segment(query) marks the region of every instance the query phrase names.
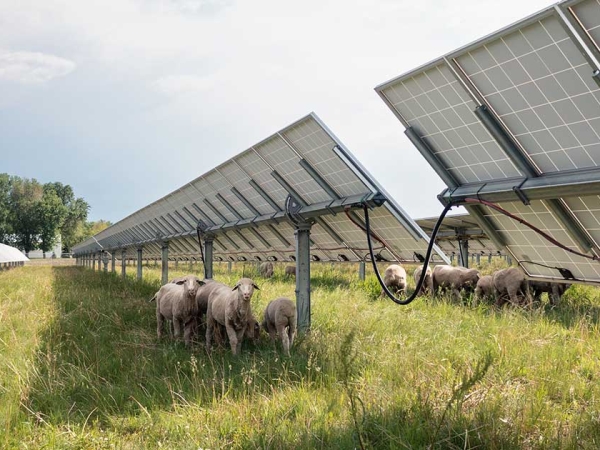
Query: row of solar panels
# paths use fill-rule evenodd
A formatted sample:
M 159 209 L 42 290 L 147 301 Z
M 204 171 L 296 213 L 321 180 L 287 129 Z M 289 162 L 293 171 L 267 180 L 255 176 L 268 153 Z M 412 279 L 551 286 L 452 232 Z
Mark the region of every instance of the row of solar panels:
M 446 202 L 473 197 L 497 201 L 555 239 L 594 257 L 600 254 L 600 94 L 600 4 L 595 0 L 564 1 L 376 87 L 376 91 L 406 128 L 406 134 L 449 187 L 440 197 Z M 293 228 L 283 213 L 288 194 L 300 199 L 306 214 L 319 210 L 320 217 L 312 230 L 312 252 L 317 258 L 359 260 L 365 256 L 365 232 L 355 223 L 364 224 L 363 216 L 355 211 L 353 221 L 338 208 L 328 213 L 333 201 L 351 204 L 361 197 L 383 196 L 387 201 L 384 207 L 375 209 L 373 222 L 381 257 L 388 260 L 418 260 L 426 245 L 426 235 L 385 193 L 315 115 L 311 114 L 173 193 L 116 224 L 96 237 L 101 245 L 111 248 L 143 242 L 153 245 L 168 234 L 193 247 L 189 237 L 196 220 L 205 220 L 219 230 L 216 255 L 256 259 L 267 254 L 284 258 L 293 251 Z M 467 206 L 468 213 L 499 250 L 508 252 L 532 277 L 563 279 L 565 274 L 583 282 L 600 282 L 600 267 L 597 262 L 561 250 L 527 227 L 485 206 Z M 97 250 L 96 242 L 87 242 L 77 247 L 76 252 Z M 438 248 L 438 260 L 448 260 Z
M 294 226 L 286 214 L 286 201 L 290 195 L 301 207 L 297 213 L 300 217 L 314 219 L 311 231 L 311 254 L 314 260 L 333 261 L 365 261 L 368 252 L 363 212 L 356 207 L 365 202 L 375 205 L 378 199 L 385 199 L 385 204 L 370 213 L 373 232 L 377 239 L 376 257 L 385 260 L 418 261 L 426 252 L 428 237 L 385 192 L 314 113 L 305 117 L 166 196 L 124 219 L 75 248 L 77 254 L 105 249 L 127 248 L 132 255 L 140 245 L 147 255 L 158 255 L 163 241 L 169 240 L 171 255 L 197 255 L 199 250 L 196 238 L 196 226 L 200 220 L 215 234 L 214 254 L 215 260 L 289 260 L 295 253 Z M 436 261 L 448 261 L 442 251 L 437 249 Z

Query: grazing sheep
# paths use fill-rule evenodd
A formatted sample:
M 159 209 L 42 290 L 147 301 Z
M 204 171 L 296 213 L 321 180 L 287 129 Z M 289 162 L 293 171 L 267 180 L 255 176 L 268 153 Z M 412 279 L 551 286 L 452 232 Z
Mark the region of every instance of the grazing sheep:
M 259 274 L 264 278 L 271 278 L 273 275 L 274 271 L 272 262 L 264 262 L 260 264 L 259 269 Z
M 507 301 L 507 297 L 513 305 L 523 304 L 525 299 L 531 300 L 530 296 L 528 283 L 523 273 L 520 269 L 513 267 L 504 269 L 498 271 L 493 274 L 493 280 L 496 303 L 498 306 L 502 306 Z
M 198 309 L 196 298 L 197 293 L 205 283 L 192 274 L 187 276 L 177 279 L 175 283 L 164 284 L 151 300 L 156 300 L 157 304 L 156 310 L 157 324 L 157 335 L 161 339 L 165 319 L 173 322 L 174 331 L 174 335 L 176 339 L 180 338 L 183 330 L 183 335 L 186 346 L 190 345 Z
M 570 284 L 566 283 L 544 282 L 546 281 L 528 280 L 529 285 L 531 294 L 535 302 L 540 302 L 540 298 L 542 293 L 544 292 L 548 293 L 549 300 L 552 305 L 558 305 L 564 292 L 570 287 Z
M 397 295 L 398 293 L 403 294 L 406 290 L 406 272 L 404 268 L 399 265 L 394 264 L 387 267 L 384 274 L 384 284 L 393 294 Z M 383 289 L 381 296 L 385 296 L 385 292 Z
M 297 319 L 296 306 L 289 298 L 279 298 L 270 302 L 267 306 L 265 310 L 262 326 L 269 334 L 273 342 L 275 342 L 276 336 L 279 335 L 286 355 L 290 357 L 290 348 L 293 344 L 296 333 Z
M 432 282 L 434 294 L 438 294 L 438 290 L 443 292 L 447 290 L 451 291 L 452 297 L 456 300 L 460 300 L 461 296 L 461 291 L 468 293 L 472 292 L 475 288 L 479 279 L 479 272 L 475 269 L 470 269 L 462 267 L 455 267 L 448 265 L 440 265 L 433 268 L 432 278 Z
M 241 278 L 233 289 L 220 283 L 214 282 L 215 286 L 211 286 L 211 291 L 208 297 L 207 316 L 206 343 L 207 350 L 210 351 L 215 328 L 217 323 L 225 326 L 233 354 L 236 355 L 240 353 L 242 340 L 246 332 L 248 326 L 248 322 L 252 316 L 251 305 L 250 301 L 253 295 L 254 289 L 259 289 L 251 279 L 247 278 Z
M 296 276 L 296 266 L 294 265 L 287 265 L 285 268 L 285 275 L 286 277 L 290 276 L 295 278 Z
M 420 295 L 433 295 L 433 290 L 432 271 L 430 267 L 427 267 L 425 278 L 421 290 Z M 423 266 L 416 268 L 413 274 L 414 279 L 415 283 L 415 287 L 418 283 L 423 269 Z
M 494 297 L 494 288 L 493 279 L 492 275 L 486 275 L 481 277 L 477 283 L 475 290 L 474 301 L 476 303 L 480 300 L 489 299 Z
M 253 314 L 248 320 L 247 328 L 244 335 L 244 339 L 250 341 L 255 345 L 257 344 L 260 338 L 260 326 L 257 320 Z M 221 347 L 224 343 L 228 342 L 227 334 L 225 326 L 222 325 L 217 322 L 215 322 L 214 337 L 217 346 Z

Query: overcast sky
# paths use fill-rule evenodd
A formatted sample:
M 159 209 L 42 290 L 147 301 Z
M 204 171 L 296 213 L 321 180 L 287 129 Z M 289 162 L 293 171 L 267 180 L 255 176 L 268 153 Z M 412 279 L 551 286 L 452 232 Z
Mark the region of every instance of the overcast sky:
M 0 0 L 0 171 L 41 181 L 59 181 L 69 185 L 91 205 L 90 220 L 119 220 L 195 178 L 313 110 L 413 218 L 438 215 L 442 209 L 436 197 L 445 186 L 403 134 L 403 128 L 374 91 L 374 86 L 550 5 L 546 0 L 311 0 L 293 2 L 264 0 L 101 0 Z

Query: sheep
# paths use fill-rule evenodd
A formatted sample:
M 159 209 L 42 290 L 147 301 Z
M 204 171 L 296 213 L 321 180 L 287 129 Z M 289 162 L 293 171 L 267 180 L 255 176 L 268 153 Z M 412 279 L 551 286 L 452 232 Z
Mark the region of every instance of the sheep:
M 196 300 L 197 293 L 206 283 L 200 280 L 195 275 L 190 275 L 178 279 L 173 283 L 169 283 L 162 286 L 152 299 L 151 301 L 156 300 L 157 334 L 159 339 L 161 338 L 165 319 L 173 322 L 174 332 L 175 339 L 180 339 L 183 330 L 183 335 L 186 346 L 190 346 L 196 316 L 198 313 L 198 304 Z
M 259 271 L 260 275 L 264 278 L 271 278 L 273 275 L 274 271 L 272 262 L 262 262 L 259 267 Z
M 528 281 L 531 293 L 534 302 L 539 303 L 541 295 L 544 292 L 548 293 L 549 300 L 551 305 L 558 305 L 564 292 L 570 287 L 570 284 L 564 283 L 547 282 L 535 280 L 530 280 Z
M 433 295 L 432 275 L 432 271 L 430 267 L 427 267 L 425 278 L 422 286 L 420 294 L 423 295 Z M 418 283 L 423 269 L 423 266 L 416 268 L 413 274 L 414 279 L 415 283 L 415 287 Z
M 462 267 L 455 267 L 447 265 L 439 265 L 434 268 L 432 273 L 433 287 L 434 294 L 438 294 L 438 289 L 444 291 L 448 289 L 451 291 L 452 295 L 455 300 L 460 300 L 461 295 L 461 291 L 468 293 L 474 290 L 479 280 L 479 272 L 475 269 L 470 269 Z
M 233 289 L 220 283 L 214 282 L 215 286 L 211 285 L 211 291 L 208 297 L 206 339 L 207 352 L 211 350 L 212 341 L 215 329 L 217 323 L 225 326 L 233 354 L 236 355 L 240 353 L 242 339 L 246 332 L 248 326 L 248 322 L 252 316 L 251 305 L 250 301 L 253 295 L 254 289 L 259 289 L 257 285 L 249 278 L 242 278 L 237 283 Z
M 260 338 L 260 326 L 255 316 L 252 314 L 248 320 L 246 330 L 244 335 L 244 339 L 249 341 L 256 345 Z M 226 342 L 228 342 L 227 334 L 225 326 L 222 325 L 217 322 L 215 322 L 214 337 L 216 344 L 220 347 Z
M 262 326 L 269 334 L 274 343 L 278 334 L 280 338 L 286 355 L 290 357 L 290 348 L 293 344 L 296 333 L 297 321 L 296 305 L 289 298 L 279 298 L 270 302 L 265 309 Z
M 294 265 L 287 265 L 284 270 L 285 270 L 285 275 L 286 277 L 290 276 L 294 278 L 296 277 L 296 266 Z
M 497 306 L 502 306 L 506 301 L 507 295 L 510 301 L 510 302 L 516 305 L 523 303 L 522 299 L 527 300 L 527 303 L 531 304 L 532 302 L 528 283 L 523 272 L 519 269 L 514 267 L 503 269 L 498 271 L 493 274 L 493 280 L 496 302 Z
M 478 281 L 475 290 L 474 297 L 474 301 L 475 305 L 479 300 L 494 298 L 494 292 L 493 275 L 486 275 L 481 277 Z
M 403 267 L 399 265 L 394 264 L 387 267 L 384 274 L 384 284 L 394 295 L 399 293 L 403 294 L 406 290 L 406 271 Z M 385 292 L 383 289 L 381 295 L 384 296 Z

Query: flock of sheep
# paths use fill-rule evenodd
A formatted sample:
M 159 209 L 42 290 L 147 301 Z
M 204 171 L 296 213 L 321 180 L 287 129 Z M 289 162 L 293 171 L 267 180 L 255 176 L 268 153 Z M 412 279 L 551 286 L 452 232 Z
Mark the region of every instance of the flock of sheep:
M 161 287 L 151 300 L 156 302 L 157 332 L 159 339 L 162 337 L 165 321 L 172 323 L 174 338 L 179 339 L 183 336 L 186 346 L 190 346 L 195 335 L 205 325 L 206 350 L 211 351 L 213 340 L 221 346 L 227 338 L 234 356 L 241 352 L 242 341 L 246 338 L 256 343 L 259 338 L 261 326 L 270 336 L 272 341 L 276 341 L 277 335 L 281 341 L 284 351 L 288 356 L 295 337 L 297 324 L 296 305 L 288 298 L 277 298 L 269 303 L 264 312 L 262 324 L 260 326 L 252 311 L 251 300 L 255 289 L 260 289 L 251 278 L 242 278 L 232 287 L 213 280 L 201 280 L 193 274 L 171 280 Z M 259 271 L 264 278 L 273 277 L 273 264 L 269 262 L 261 264 Z
M 527 280 L 521 270 L 513 267 L 496 271 L 492 275 L 480 276 L 479 270 L 445 265 L 438 265 L 433 268 L 427 267 L 427 271 L 421 291 L 421 295 L 439 295 L 450 294 L 453 299 L 459 300 L 463 297 L 474 293 L 474 302 L 482 300 L 495 300 L 497 305 L 501 306 L 507 302 L 517 305 L 530 305 L 534 302 L 539 302 L 542 293 L 547 292 L 552 304 L 557 304 L 563 294 L 570 284 L 555 283 Z M 402 266 L 393 264 L 385 270 L 384 283 L 393 293 L 402 294 L 406 292 L 406 271 Z M 418 284 L 423 268 L 422 266 L 415 270 L 414 275 L 415 284 Z
M 151 300 L 156 301 L 157 335 L 162 338 L 165 321 L 171 322 L 175 339 L 183 339 L 186 346 L 190 346 L 193 338 L 204 326 L 207 352 L 211 350 L 214 341 L 221 346 L 227 338 L 234 355 L 240 354 L 243 339 L 258 342 L 261 328 L 268 333 L 274 343 L 279 337 L 285 353 L 288 357 L 296 334 L 297 320 L 296 305 L 290 299 L 282 297 L 272 301 L 266 306 L 260 326 L 253 313 L 251 302 L 254 291 L 259 288 L 251 278 L 242 278 L 232 287 L 213 280 L 201 280 L 193 274 L 171 280 L 161 287 Z M 432 269 L 428 266 L 420 295 L 448 295 L 459 301 L 464 296 L 474 294 L 474 301 L 494 299 L 499 307 L 508 301 L 515 305 L 530 305 L 534 301 L 539 301 L 542 293 L 547 292 L 555 305 L 569 285 L 565 284 L 526 280 L 522 271 L 514 267 L 496 271 L 493 275 L 480 276 L 479 270 L 439 264 Z M 387 288 L 396 295 L 406 293 L 407 283 L 406 271 L 402 266 L 394 264 L 386 268 L 383 281 Z M 273 263 L 265 262 L 260 265 L 259 272 L 263 278 L 273 277 Z M 295 276 L 295 266 L 285 266 L 285 276 Z M 414 271 L 414 280 L 417 285 L 423 269 L 422 265 Z

